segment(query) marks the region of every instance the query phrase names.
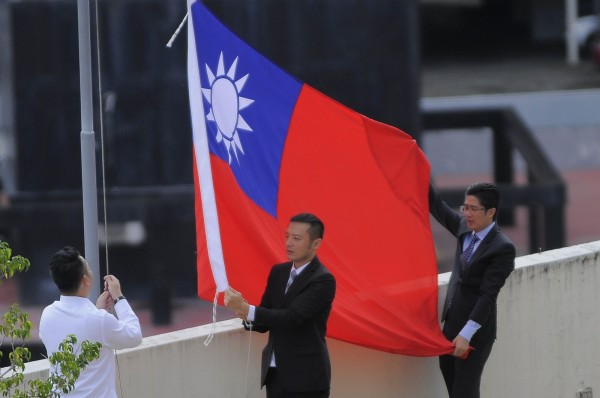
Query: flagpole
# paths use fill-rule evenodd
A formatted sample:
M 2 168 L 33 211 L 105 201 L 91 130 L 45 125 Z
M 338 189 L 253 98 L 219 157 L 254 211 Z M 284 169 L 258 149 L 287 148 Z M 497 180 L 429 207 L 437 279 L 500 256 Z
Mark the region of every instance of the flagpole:
M 93 130 L 93 102 L 91 62 L 90 17 L 89 0 L 78 0 L 79 63 L 80 70 L 81 120 L 81 155 L 82 177 L 83 209 L 85 250 L 85 257 L 96 279 L 90 296 L 95 300 L 100 294 L 100 289 L 98 222 L 95 146 L 95 134 Z

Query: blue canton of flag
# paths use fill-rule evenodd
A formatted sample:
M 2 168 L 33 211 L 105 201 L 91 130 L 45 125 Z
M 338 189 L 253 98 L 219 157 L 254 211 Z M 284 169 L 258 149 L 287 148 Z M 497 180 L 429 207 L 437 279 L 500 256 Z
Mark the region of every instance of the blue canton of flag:
M 292 113 L 302 86 L 301 82 L 290 76 L 236 37 L 231 31 L 224 29 L 221 23 L 197 2 L 192 7 L 200 78 L 207 121 L 206 125 L 210 152 L 229 164 L 241 189 L 258 205 L 272 216 L 276 217 L 279 176 L 282 154 Z

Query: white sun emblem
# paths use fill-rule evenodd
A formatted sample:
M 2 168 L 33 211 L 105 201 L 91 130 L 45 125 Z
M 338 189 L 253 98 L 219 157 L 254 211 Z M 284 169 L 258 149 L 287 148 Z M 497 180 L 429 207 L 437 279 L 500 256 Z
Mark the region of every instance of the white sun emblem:
M 205 64 L 209 84 L 211 88 L 202 88 L 203 95 L 210 104 L 210 110 L 206 116 L 207 120 L 215 122 L 217 127 L 218 131 L 215 137 L 218 143 L 222 142 L 227 150 L 230 165 L 232 160 L 231 152 L 232 150 L 239 163 L 238 150 L 244 155 L 244 150 L 239 135 L 238 130 L 253 131 L 252 129 L 240 114 L 240 111 L 252 104 L 254 100 L 240 96 L 242 90 L 249 76 L 249 73 L 236 81 L 235 76 L 238 61 L 238 57 L 234 60 L 226 74 L 225 72 L 223 54 L 221 51 L 216 73 L 215 75 L 207 64 Z

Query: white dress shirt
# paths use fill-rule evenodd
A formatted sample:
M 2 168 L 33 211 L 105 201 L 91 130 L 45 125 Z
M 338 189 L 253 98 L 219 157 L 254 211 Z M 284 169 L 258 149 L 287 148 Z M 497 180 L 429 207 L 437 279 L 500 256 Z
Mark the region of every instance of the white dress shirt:
M 121 349 L 135 347 L 141 343 L 142 337 L 139 320 L 126 300 L 122 299 L 115 306 L 116 317 L 105 310 L 97 308 L 89 299 L 76 296 L 61 296 L 60 301 L 56 301 L 44 309 L 40 320 L 39 335 L 47 350 L 48 358 L 58 349 L 59 344 L 70 334 L 75 334 L 78 346 L 84 340 L 101 343 L 100 357 L 91 363 L 82 371 L 73 391 L 65 396 L 71 398 L 117 398 L 116 383 L 115 349 Z

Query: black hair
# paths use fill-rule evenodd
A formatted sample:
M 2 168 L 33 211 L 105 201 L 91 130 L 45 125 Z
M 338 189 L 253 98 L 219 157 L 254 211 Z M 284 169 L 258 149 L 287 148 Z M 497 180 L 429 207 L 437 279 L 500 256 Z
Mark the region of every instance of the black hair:
M 310 213 L 301 213 L 294 216 L 290 219 L 290 222 L 299 222 L 306 223 L 310 225 L 308 232 L 311 240 L 314 240 L 320 238 L 322 239 L 324 235 L 324 224 L 319 218 L 314 215 Z
M 498 208 L 500 196 L 498 188 L 494 184 L 482 182 L 478 182 L 469 186 L 466 191 L 465 196 L 473 196 L 477 197 L 481 205 L 487 210 L 493 208 L 497 209 L 493 218 L 495 221 L 498 213 Z
M 54 254 L 50 261 L 49 268 L 50 274 L 54 282 L 57 286 L 61 293 L 68 294 L 74 294 L 78 289 L 85 272 L 85 267 L 80 254 L 73 246 L 65 246 Z

